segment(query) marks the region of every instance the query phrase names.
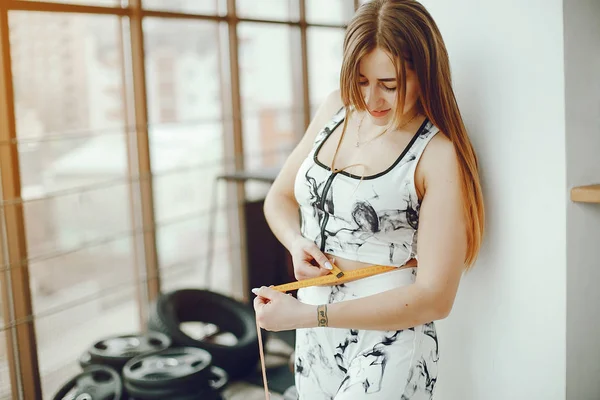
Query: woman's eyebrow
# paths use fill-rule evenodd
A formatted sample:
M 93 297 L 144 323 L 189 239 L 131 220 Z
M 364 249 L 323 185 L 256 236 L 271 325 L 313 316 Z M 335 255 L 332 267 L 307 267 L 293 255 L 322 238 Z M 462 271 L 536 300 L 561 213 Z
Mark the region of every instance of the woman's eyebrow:
M 378 79 L 378 81 L 383 82 L 395 82 L 396 80 L 396 78 L 380 78 L 382 79 Z M 359 77 L 363 78 L 367 78 L 364 75 L 360 74 L 359 73 Z

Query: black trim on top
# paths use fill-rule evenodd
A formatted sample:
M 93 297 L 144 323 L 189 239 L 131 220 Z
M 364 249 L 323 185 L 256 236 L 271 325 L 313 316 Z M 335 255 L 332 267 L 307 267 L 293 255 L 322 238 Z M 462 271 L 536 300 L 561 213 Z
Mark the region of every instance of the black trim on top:
M 332 183 L 337 173 L 332 173 L 328 178 L 325 184 L 321 197 L 321 201 L 320 208 L 323 213 L 323 220 L 320 228 L 321 232 L 321 241 L 320 248 L 321 252 L 325 252 L 326 239 L 325 232 L 331 210 L 325 210 L 325 205 L 327 193 L 330 189 Z
M 422 124 L 413 136 L 411 140 L 399 156 L 392 165 L 383 171 L 376 174 L 364 176 L 356 175 L 343 171 L 339 171 L 335 172 L 349 177 L 355 179 L 361 179 L 366 180 L 378 178 L 388 173 L 398 165 L 412 146 L 416 140 L 423 132 L 430 120 L 426 117 Z M 344 121 L 345 117 L 344 116 L 327 134 L 327 135 L 316 148 L 313 154 L 313 159 L 316 164 L 330 172 L 331 168 L 325 165 L 318 160 L 318 154 L 321 148 L 338 126 Z
M 322 141 L 323 142 L 328 139 L 332 132 L 336 130 L 339 125 L 345 120 L 345 116 L 340 120 L 331 128 L 329 127 L 329 123 L 327 124 L 323 130 L 327 133 L 325 137 Z M 336 118 L 340 112 L 344 111 L 344 107 L 343 107 L 335 113 L 333 118 Z M 316 149 L 319 150 L 320 146 Z

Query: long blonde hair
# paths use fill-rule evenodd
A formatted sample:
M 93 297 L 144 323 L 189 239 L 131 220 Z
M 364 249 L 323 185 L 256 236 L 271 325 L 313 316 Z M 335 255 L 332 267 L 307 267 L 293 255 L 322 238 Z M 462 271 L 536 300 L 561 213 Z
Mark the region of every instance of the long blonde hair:
M 348 117 L 352 111 L 366 111 L 367 107 L 358 84 L 359 80 L 359 61 L 378 47 L 391 56 L 396 68 L 396 77 L 399 84 L 396 112 L 392 121 L 392 126 L 398 126 L 403 114 L 406 91 L 405 72 L 407 66 L 416 72 L 421 92 L 417 107 L 453 143 L 458 157 L 467 234 L 467 253 L 465 259 L 465 266 L 468 270 L 475 261 L 479 252 L 483 238 L 485 214 L 477 157 L 469 138 L 456 101 L 452 86 L 448 54 L 440 32 L 435 22 L 425 7 L 415 0 L 373 0 L 361 5 L 347 27 L 343 48 L 343 60 L 340 77 L 340 93 Z M 349 118 L 345 118 L 342 134 L 346 131 Z

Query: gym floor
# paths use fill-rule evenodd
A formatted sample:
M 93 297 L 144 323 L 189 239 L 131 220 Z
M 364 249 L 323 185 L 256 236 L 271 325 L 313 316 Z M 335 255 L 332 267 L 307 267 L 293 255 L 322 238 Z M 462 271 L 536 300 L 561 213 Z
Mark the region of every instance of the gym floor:
M 263 387 L 257 386 L 249 383 L 243 382 L 237 382 L 230 384 L 228 388 L 224 391 L 223 396 L 227 400 L 264 400 L 265 396 Z M 283 400 L 283 396 L 272 391 L 271 392 L 271 400 Z
M 268 340 L 265 344 L 265 361 L 267 369 L 267 377 L 271 394 L 271 400 L 284 400 L 282 394 L 286 389 L 294 384 L 294 377 L 289 368 L 289 363 L 290 357 L 293 351 L 294 339 L 294 331 L 286 332 L 271 333 Z M 225 400 L 264 400 L 265 398 L 260 365 L 258 365 L 256 371 L 247 378 L 242 381 L 231 382 L 223 392 L 223 396 Z

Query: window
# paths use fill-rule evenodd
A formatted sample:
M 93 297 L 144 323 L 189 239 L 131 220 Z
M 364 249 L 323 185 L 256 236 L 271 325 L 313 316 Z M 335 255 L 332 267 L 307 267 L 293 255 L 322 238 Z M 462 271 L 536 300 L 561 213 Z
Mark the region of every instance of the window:
M 297 15 L 298 5 L 296 0 L 260 0 L 260 6 L 258 6 L 256 0 L 236 0 L 237 13 L 240 18 L 248 18 L 268 20 L 288 20 L 297 19 Z
M 309 82 L 311 111 L 311 115 L 315 114 L 317 109 L 330 92 L 339 88 L 339 80 L 343 51 L 343 47 L 344 31 L 336 28 L 314 27 L 309 27 L 307 33 L 307 42 L 309 69 Z
M 216 13 L 223 14 L 225 10 L 226 6 L 225 0 L 143 0 L 142 4 L 144 8 L 149 9 L 161 10 L 175 12 L 201 14 L 218 14 Z
M 222 118 L 220 52 L 219 24 L 213 22 L 152 19 L 145 20 L 144 26 L 146 49 L 146 81 L 150 127 L 150 146 L 154 183 L 155 219 L 158 226 L 157 243 L 163 287 L 171 288 L 182 286 L 204 286 L 206 262 L 209 240 L 209 231 L 215 227 L 211 225 L 212 193 L 216 175 L 222 172 L 224 156 Z M 213 284 L 225 291 L 229 291 L 228 268 L 220 268 Z M 222 229 L 215 237 L 215 245 L 225 256 L 229 238 Z M 226 206 L 219 202 L 216 223 L 224 227 Z M 167 118 L 163 112 L 166 106 L 172 114 Z M 159 82 L 169 82 L 168 86 Z
M 0 100 L 13 102 L 12 107 L 0 108 L 0 146 L 15 146 L 19 159 L 19 173 L 7 174 L 9 183 L 0 181 L 0 221 L 7 215 L 5 204 L 23 202 L 24 226 L 0 223 L 0 260 L 5 271 L 16 247 L 26 245 L 29 282 L 11 269 L 0 276 L 0 291 L 11 295 L 0 299 L 0 372 L 0 398 L 10 398 L 22 391 L 24 398 L 38 398 L 30 387 L 40 385 L 45 400 L 79 371 L 78 358 L 91 343 L 104 336 L 139 331 L 154 276 L 144 276 L 147 272 L 160 275 L 160 291 L 183 287 L 206 287 L 229 294 L 242 294 L 233 277 L 235 263 L 245 257 L 236 235 L 238 200 L 223 182 L 216 183 L 216 176 L 230 169 L 242 151 L 246 170 L 279 169 L 301 135 L 307 115 L 300 37 L 303 29 L 307 31 L 311 112 L 338 83 L 344 25 L 350 15 L 354 0 L 305 0 L 308 26 L 299 23 L 300 0 L 246 0 L 235 0 L 237 16 L 227 15 L 228 0 L 143 0 L 141 13 L 120 16 L 129 0 L 47 0 L 51 5 L 27 0 L 27 10 L 21 10 L 23 1 L 2 2 L 0 23 L 8 20 L 11 69 L 1 69 L 14 91 L 0 90 Z M 19 346 L 36 353 L 40 375 L 28 352 L 7 346 L 14 335 L 12 314 L 18 311 L 35 324 L 36 343 L 20 342 Z M 143 234 L 155 228 L 157 254 L 159 271 L 146 271 Z M 267 184 L 246 185 L 248 197 L 263 196 Z M 151 174 L 138 174 L 138 160 L 150 157 Z M 152 196 L 140 196 L 140 182 L 152 180 Z M 148 126 L 149 154 L 136 141 Z M 128 29 L 141 20 L 143 41 L 131 40 L 137 33 Z M 152 206 L 153 213 L 142 220 L 141 205 Z M 237 33 L 238 48 L 230 48 L 230 32 Z M 22 285 L 31 287 L 31 311 L 26 291 L 15 290 Z M 239 72 L 240 93 L 232 93 L 233 83 Z M 20 388 L 10 386 L 15 374 L 21 374 Z M 12 170 L 14 165 L 1 160 L 0 168 Z M 16 238 L 17 245 L 4 246 L 6 238 Z M 233 122 L 237 119 L 241 111 L 241 133 Z M 231 100 L 240 96 L 241 110 Z M 16 186 L 22 193 L 6 195 Z M 238 54 L 237 65 L 229 56 Z
M 27 238 L 33 309 L 35 315 L 39 363 L 44 393 L 54 393 L 62 383 L 79 370 L 77 359 L 92 341 L 116 331 L 136 331 L 139 323 L 136 293 L 135 256 L 134 252 L 125 121 L 106 117 L 124 109 L 123 67 L 105 61 L 120 54 L 120 21 L 118 17 L 52 13 L 10 12 L 10 23 L 21 39 L 12 49 L 31 46 L 35 42 L 41 44 L 39 52 L 22 52 L 22 57 L 13 62 L 14 97 L 17 106 L 16 125 L 20 155 L 22 192 Z M 70 22 L 58 25 L 62 31 L 58 36 L 43 33 L 61 21 Z M 69 56 L 64 58 L 53 58 L 52 48 L 61 47 Z M 62 69 L 71 69 L 71 74 L 53 75 Z M 37 26 L 38 33 L 30 32 L 29 26 Z M 68 41 L 55 43 L 68 36 Z
M 354 6 L 353 1 L 341 0 L 329 0 L 325 1 L 319 0 L 305 0 L 306 4 L 306 18 L 308 23 L 319 24 L 338 24 L 342 25 L 348 22 L 354 13 Z
M 295 142 L 294 131 L 294 119 L 302 118 L 302 108 L 293 100 L 293 79 L 291 49 L 298 46 L 292 42 L 292 28 L 280 25 L 267 25 L 242 22 L 239 26 L 240 48 L 240 73 L 244 140 L 245 169 L 251 170 L 281 167 L 282 157 L 288 154 Z M 264 185 L 247 184 L 248 191 L 261 190 Z M 259 194 L 253 191 L 252 196 Z
M 84 5 L 96 6 L 113 7 L 126 6 L 127 0 L 44 0 L 47 1 L 57 3 L 72 3 Z M 24 0 L 27 1 L 40 1 L 38 0 Z
M 12 393 L 10 381 L 10 376 L 8 360 L 7 349 L 7 332 L 6 328 L 4 324 L 0 324 L 0 398 L 4 399 L 8 399 L 13 398 Z M 0 300 L 0 316 L 2 316 L 4 308 Z M 4 260 L 2 260 L 2 264 L 4 264 Z M 1 250 L 0 254 L 2 254 Z

